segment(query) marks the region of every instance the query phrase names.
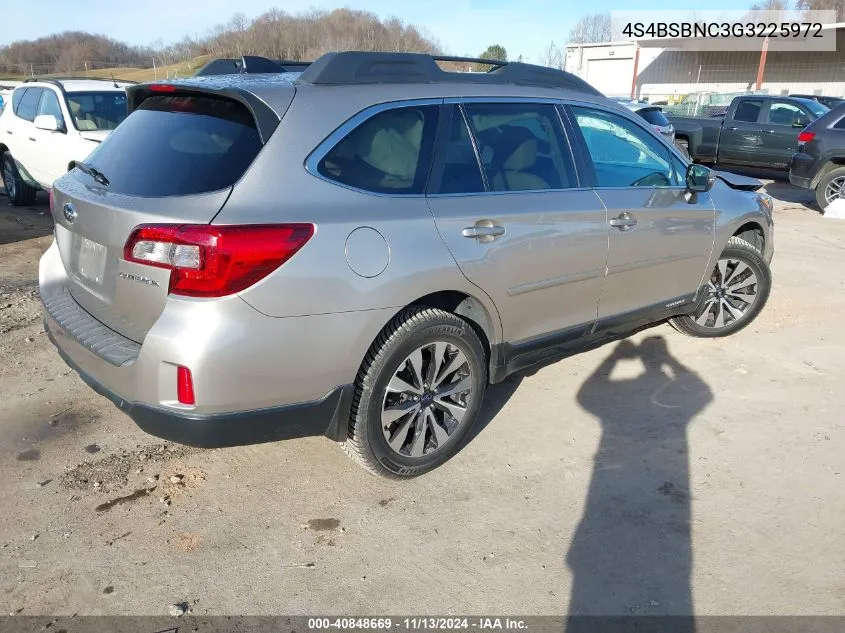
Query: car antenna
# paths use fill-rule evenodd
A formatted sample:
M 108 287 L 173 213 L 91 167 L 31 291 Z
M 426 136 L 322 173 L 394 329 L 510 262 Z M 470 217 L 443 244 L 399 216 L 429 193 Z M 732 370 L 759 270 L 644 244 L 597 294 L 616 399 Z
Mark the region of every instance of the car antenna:
M 113 83 L 114 88 L 118 88 L 120 87 L 117 83 L 114 77 L 114 75 L 115 74 L 111 73 L 111 76 Z

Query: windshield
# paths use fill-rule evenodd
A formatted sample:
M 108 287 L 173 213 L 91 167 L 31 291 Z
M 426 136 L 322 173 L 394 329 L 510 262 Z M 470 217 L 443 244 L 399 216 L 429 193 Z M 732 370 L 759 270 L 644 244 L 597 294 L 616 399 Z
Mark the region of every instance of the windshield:
M 795 99 L 798 101 L 813 113 L 816 119 L 821 116 L 829 110 L 827 106 L 814 100 L 810 99 L 802 99 Z
M 75 127 L 81 131 L 114 130 L 127 116 L 127 100 L 125 92 L 108 91 L 106 92 L 76 92 L 67 94 L 68 107 L 72 116 Z

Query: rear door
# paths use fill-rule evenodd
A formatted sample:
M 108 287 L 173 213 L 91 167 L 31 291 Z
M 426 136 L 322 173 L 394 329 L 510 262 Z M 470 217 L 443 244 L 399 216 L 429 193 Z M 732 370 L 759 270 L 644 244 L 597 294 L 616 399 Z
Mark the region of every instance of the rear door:
M 109 184 L 105 185 L 77 169 L 56 182 L 53 213 L 56 226 L 56 239 L 69 280 L 69 291 L 81 306 L 107 326 L 139 343 L 163 310 L 169 289 L 169 270 L 124 261 L 123 248 L 135 226 L 150 223 L 209 223 L 226 202 L 234 183 L 243 175 L 263 145 L 250 111 L 237 101 L 209 96 L 186 96 L 172 93 L 148 97 L 88 158 L 86 163 L 103 173 Z
M 763 99 L 744 98 L 737 101 L 734 108 L 730 109 L 723 123 L 718 145 L 718 162 L 726 162 L 738 164 L 758 164 L 760 160 L 760 153 L 763 143 L 761 122 L 763 117 Z
M 760 163 L 776 169 L 783 169 L 787 168 L 792 155 L 797 151 L 798 147 L 797 137 L 801 130 L 814 119 L 809 112 L 793 101 L 783 100 L 771 100 L 765 109 L 762 130 L 762 144 L 760 152 Z
M 637 313 L 646 314 L 689 300 L 698 289 L 713 247 L 715 214 L 713 204 L 708 193 L 688 195 L 683 184 L 685 165 L 662 143 L 633 119 L 600 108 L 573 105 L 570 109 L 581 135 L 583 151 L 592 161 L 596 191 L 607 208 L 608 218 L 606 229 L 609 246 L 607 274 L 598 310 L 599 320 L 622 316 L 625 320 L 638 318 Z
M 606 211 L 594 192 L 579 187 L 568 142 L 557 109 L 552 103 L 466 100 L 463 104 L 447 104 L 444 119 L 448 124 L 442 127 L 427 199 L 439 231 L 465 276 L 485 291 L 494 300 L 501 317 L 506 342 L 521 343 L 550 334 L 580 334 L 595 322 L 597 303 L 604 276 L 607 253 Z
M 38 168 L 38 156 L 35 133 L 34 121 L 38 108 L 43 89 L 39 87 L 27 88 L 21 97 L 15 110 L 16 117 L 12 126 L 13 138 L 9 143 L 14 158 L 30 178 L 38 180 L 37 176 Z

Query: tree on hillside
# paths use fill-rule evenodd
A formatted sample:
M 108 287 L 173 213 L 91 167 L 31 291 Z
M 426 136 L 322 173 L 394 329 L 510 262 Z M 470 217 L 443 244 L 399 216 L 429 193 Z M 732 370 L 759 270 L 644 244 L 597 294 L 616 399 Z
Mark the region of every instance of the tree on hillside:
M 804 12 L 822 10 L 832 10 L 836 12 L 836 22 L 845 20 L 845 0 L 796 0 L 796 9 Z
M 549 67 L 563 70 L 565 61 L 565 54 L 560 47 L 556 45 L 554 41 L 551 41 L 549 45 L 544 49 L 541 60 L 542 64 Z
M 611 17 L 610 13 L 600 13 L 588 14 L 581 17 L 569 33 L 567 43 L 590 43 L 611 41 Z
M 501 61 L 507 61 L 507 51 L 503 46 L 496 44 L 495 45 L 491 45 L 483 52 L 479 56 L 479 58 Z M 473 69 L 477 72 L 486 72 L 490 67 L 484 64 L 475 64 Z

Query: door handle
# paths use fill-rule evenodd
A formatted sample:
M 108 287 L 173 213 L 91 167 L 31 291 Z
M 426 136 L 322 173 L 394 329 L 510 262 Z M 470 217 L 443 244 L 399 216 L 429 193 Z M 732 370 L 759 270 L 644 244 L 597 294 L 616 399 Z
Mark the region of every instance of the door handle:
M 486 242 L 494 240 L 497 237 L 505 234 L 505 227 L 492 224 L 490 220 L 482 220 L 474 226 L 465 228 L 461 231 L 464 237 L 476 239 L 480 242 Z
M 726 128 L 731 131 L 735 131 L 738 130 L 738 127 L 734 126 L 730 126 L 730 127 Z
M 622 231 L 625 231 L 633 227 L 637 224 L 637 220 L 628 213 L 624 212 L 618 216 L 609 220 L 609 225 Z
M 770 130 L 763 130 L 763 132 L 768 134 L 772 134 L 776 133 L 776 130 L 772 129 L 768 129 Z
M 29 137 L 29 140 L 35 142 L 36 140 L 37 139 L 33 137 Z
M 12 135 L 14 133 L 10 130 L 6 130 L 6 132 L 8 135 Z

